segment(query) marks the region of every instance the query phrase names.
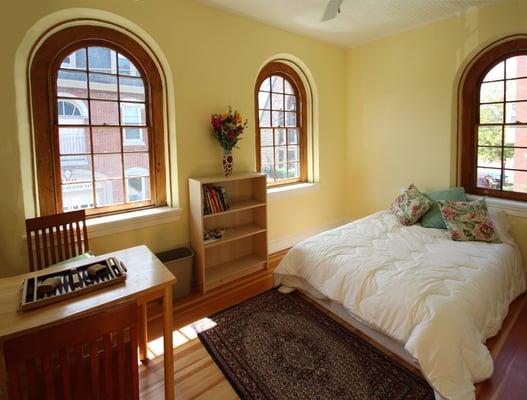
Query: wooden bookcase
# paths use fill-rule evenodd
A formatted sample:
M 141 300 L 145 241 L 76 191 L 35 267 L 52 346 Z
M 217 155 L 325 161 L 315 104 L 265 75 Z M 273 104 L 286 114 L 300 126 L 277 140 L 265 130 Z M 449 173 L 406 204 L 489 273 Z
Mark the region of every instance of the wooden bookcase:
M 191 245 L 195 252 L 195 264 L 197 285 L 202 293 L 242 277 L 267 268 L 267 190 L 266 175 L 253 172 L 224 177 L 189 178 Z M 204 215 L 203 185 L 224 187 L 228 197 L 229 209 L 225 211 Z M 205 243 L 203 239 L 204 233 L 215 228 L 224 228 L 225 232 L 221 239 Z

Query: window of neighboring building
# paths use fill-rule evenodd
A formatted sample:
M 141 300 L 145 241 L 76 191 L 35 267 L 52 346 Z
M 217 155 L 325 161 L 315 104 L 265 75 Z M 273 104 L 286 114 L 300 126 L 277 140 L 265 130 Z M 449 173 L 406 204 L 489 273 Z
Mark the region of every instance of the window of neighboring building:
M 256 149 L 258 170 L 267 174 L 267 180 L 269 186 L 303 182 L 307 180 L 307 145 L 306 122 L 306 92 L 302 81 L 295 70 L 286 64 L 279 62 L 271 62 L 264 67 L 258 77 L 255 88 L 256 116 Z
M 31 77 L 40 204 L 42 215 L 79 209 L 87 209 L 88 216 L 165 204 L 165 197 L 161 79 L 153 61 L 141 46 L 125 35 L 107 28 L 85 26 L 64 29 L 47 39 L 36 53 L 31 69 Z M 52 157 L 41 157 L 48 153 Z

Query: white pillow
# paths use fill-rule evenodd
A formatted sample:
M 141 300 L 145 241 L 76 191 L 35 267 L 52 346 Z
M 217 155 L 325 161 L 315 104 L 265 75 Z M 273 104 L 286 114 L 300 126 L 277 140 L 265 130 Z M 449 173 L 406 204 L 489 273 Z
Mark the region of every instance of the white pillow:
M 511 229 L 511 226 L 507 218 L 506 212 L 493 208 L 488 208 L 488 214 L 493 224 L 496 233 L 502 243 L 510 244 L 516 246 L 516 242 L 510 233 Z

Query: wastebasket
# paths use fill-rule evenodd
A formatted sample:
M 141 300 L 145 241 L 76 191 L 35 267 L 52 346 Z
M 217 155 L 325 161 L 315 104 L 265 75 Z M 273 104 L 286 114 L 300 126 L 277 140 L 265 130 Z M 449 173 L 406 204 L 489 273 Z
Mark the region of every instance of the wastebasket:
M 193 262 L 194 252 L 191 248 L 183 247 L 156 254 L 156 255 L 177 279 L 176 283 L 173 287 L 173 298 L 179 298 L 190 294 L 193 280 Z

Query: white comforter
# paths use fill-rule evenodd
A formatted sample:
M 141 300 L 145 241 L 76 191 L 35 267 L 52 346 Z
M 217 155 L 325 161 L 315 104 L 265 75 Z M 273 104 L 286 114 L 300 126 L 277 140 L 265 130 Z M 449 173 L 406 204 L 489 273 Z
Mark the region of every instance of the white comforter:
M 388 211 L 383 211 L 357 221 L 315 236 L 296 245 L 284 258 L 275 271 L 275 285 L 279 285 L 285 276 L 300 277 L 330 299 L 343 305 L 347 311 L 364 322 L 404 344 L 407 351 L 417 359 L 426 378 L 441 396 L 450 399 L 475 399 L 474 383 L 490 377 L 493 371 L 493 362 L 484 341 L 498 332 L 511 302 L 525 290 L 525 279 L 520 254 L 516 246 L 508 244 L 492 244 L 476 242 L 456 242 L 449 239 L 445 230 L 424 228 L 417 225 L 406 227 L 398 223 L 394 215 Z

